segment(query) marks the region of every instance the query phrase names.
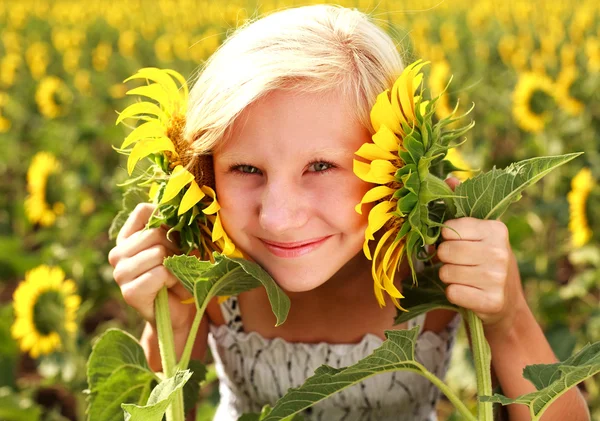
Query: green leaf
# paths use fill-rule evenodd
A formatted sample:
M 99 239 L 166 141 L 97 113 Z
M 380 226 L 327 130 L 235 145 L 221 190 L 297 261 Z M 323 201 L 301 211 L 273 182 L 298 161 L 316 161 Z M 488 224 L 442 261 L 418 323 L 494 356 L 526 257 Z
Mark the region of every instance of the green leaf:
M 160 381 L 149 367 L 142 348 L 135 338 L 127 333 L 117 329 L 108 329 L 98 340 L 94 345 L 87 364 L 87 375 L 89 391 L 89 404 L 87 409 L 88 421 L 114 421 L 123 419 L 123 414 L 120 404 L 127 403 L 146 404 L 153 386 Z
M 206 366 L 197 360 L 189 360 L 188 367 L 192 373 L 190 380 L 186 382 L 183 390 L 185 414 L 188 414 L 191 409 L 194 408 L 199 399 L 200 385 L 201 382 L 205 381 L 207 372 Z
M 191 370 L 177 371 L 174 376 L 169 378 L 165 379 L 153 389 L 149 397 L 146 405 L 142 406 L 131 404 L 122 404 L 121 406 L 125 413 L 125 421 L 161 421 L 167 409 L 174 397 L 174 392 L 182 388 L 192 375 Z
M 577 353 L 563 362 L 551 364 L 541 364 L 526 366 L 523 372 L 524 377 L 532 382 L 537 391 L 512 399 L 499 394 L 479 397 L 482 401 L 498 403 L 505 405 L 516 403 L 527 405 L 533 421 L 538 420 L 551 403 L 573 386 L 586 379 L 595 375 L 600 372 L 600 341 L 592 345 L 588 344 Z
M 245 414 L 238 418 L 238 421 L 261 421 L 265 419 L 272 411 L 271 405 L 264 405 L 262 409 L 260 414 Z M 281 421 L 304 421 L 304 417 L 298 414 L 283 418 Z
M 449 302 L 445 294 L 446 285 L 439 278 L 439 269 L 442 265 L 442 263 L 426 267 L 423 271 L 417 274 L 417 283 L 415 284 L 407 280 L 403 280 L 402 293 L 405 297 L 401 301 L 402 307 L 408 311 L 398 310 L 394 324 L 396 325 L 407 321 L 422 314 L 438 308 L 443 308 L 458 311 L 459 307 Z
M 123 194 L 122 206 L 122 210 L 120 210 L 113 220 L 109 229 L 109 239 L 114 241 L 117 237 L 119 232 L 130 214 L 139 203 L 148 202 L 148 194 L 147 190 L 136 187 L 131 187 Z
M 488 172 L 467 180 L 455 188 L 455 202 L 457 209 L 456 218 L 468 216 L 480 219 L 496 219 L 500 217 L 510 204 L 520 199 L 520 193 L 527 187 L 531 185 L 556 168 L 582 154 L 580 153 L 573 153 L 564 155 L 532 158 L 512 164 L 501 170 L 494 168 Z
M 389 330 L 385 332 L 387 340 L 370 355 L 351 366 L 337 369 L 326 365 L 321 366 L 315 370 L 315 374 L 307 379 L 304 384 L 297 388 L 291 388 L 276 404 L 264 421 L 282 420 L 299 412 L 323 400 L 349 386 L 359 383 L 367 378 L 377 374 L 399 370 L 408 370 L 422 374 L 426 373 L 432 376 L 424 367 L 414 359 L 414 349 L 420 328 L 416 327 L 409 330 Z
M 193 291 L 198 309 L 203 308 L 209 300 L 216 296 L 224 296 L 235 295 L 261 286 L 265 287 L 273 312 L 277 320 L 276 326 L 281 325 L 285 320 L 289 311 L 290 301 L 268 273 L 257 264 L 240 258 L 231 258 L 214 253 L 215 263 L 211 264 L 192 256 L 177 256 L 169 257 L 164 260 L 164 265 L 188 288 L 193 285 Z

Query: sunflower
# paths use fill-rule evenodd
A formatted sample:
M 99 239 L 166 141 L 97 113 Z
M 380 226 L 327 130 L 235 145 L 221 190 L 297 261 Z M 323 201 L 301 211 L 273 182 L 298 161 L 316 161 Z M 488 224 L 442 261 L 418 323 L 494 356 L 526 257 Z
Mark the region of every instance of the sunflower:
M 568 66 L 562 68 L 556 81 L 555 97 L 558 104 L 563 109 L 569 114 L 574 116 L 581 114 L 585 105 L 573 97 L 572 93 L 576 83 L 577 83 L 578 71 L 575 66 Z
M 453 196 L 453 192 L 444 181 L 431 173 L 432 167 L 452 168 L 444 159 L 449 148 L 457 145 L 449 144 L 470 129 L 474 123 L 458 129 L 445 130 L 462 117 L 453 118 L 457 108 L 451 114 L 434 125 L 432 121 L 440 95 L 426 102 L 417 91 L 421 86 L 423 77 L 420 71 L 426 63 L 419 60 L 406 68 L 391 88 L 379 94 L 370 114 L 372 125 L 375 133 L 372 137 L 373 143 L 366 143 L 356 152 L 357 156 L 371 162 L 354 159 L 354 173 L 362 180 L 377 185 L 366 193 L 355 209 L 361 215 L 363 203 L 375 203 L 369 213 L 363 248 L 365 255 L 372 260 L 372 273 L 374 281 L 374 293 L 380 306 L 385 306 L 384 291 L 389 294 L 395 306 L 402 310 L 398 300 L 404 297 L 394 284 L 395 274 L 403 256 L 407 255 L 414 282 L 416 282 L 416 273 L 411 257 L 418 251 L 422 253 L 426 245 L 434 244 L 439 237 L 445 206 L 452 206 L 450 201 L 445 201 Z M 375 240 L 375 234 L 381 230 L 374 253 L 370 251 L 369 242 Z
M 60 195 L 57 188 L 58 184 L 56 177 L 60 172 L 61 166 L 57 159 L 50 152 L 39 152 L 33 158 L 27 174 L 27 187 L 29 195 L 26 197 L 24 205 L 26 215 L 30 222 L 34 224 L 39 224 L 45 227 L 53 225 L 57 216 L 64 214 L 65 206 L 60 200 Z
M 138 162 L 147 156 L 154 164 L 142 174 L 130 181 L 150 186 L 149 197 L 158 205 L 149 226 L 159 226 L 163 223 L 173 227 L 169 232 L 180 231 L 182 249 L 187 252 L 197 248 L 205 260 L 213 260 L 212 252 L 217 251 L 229 256 L 241 256 L 222 226 L 218 211 L 220 207 L 213 188 L 214 182 L 211 155 L 196 155 L 182 136 L 185 125 L 189 89 L 184 78 L 178 73 L 169 69 L 143 68 L 123 82 L 135 79 L 149 80 L 154 83 L 128 90 L 127 95 L 140 95 L 151 99 L 158 103 L 144 101 L 135 103 L 127 107 L 118 117 L 117 124 L 128 118 L 132 118 L 142 121 L 126 138 L 118 151 L 128 155 L 127 169 L 130 176 Z M 180 83 L 181 89 L 176 86 L 175 79 Z
M 571 186 L 571 191 L 568 193 L 567 198 L 569 203 L 570 213 L 569 229 L 571 233 L 574 247 L 580 247 L 586 244 L 592 238 L 592 231 L 589 226 L 586 209 L 587 201 L 593 186 L 593 180 L 590 168 L 584 168 L 572 179 Z
M 519 80 L 513 94 L 513 115 L 519 127 L 526 131 L 535 133 L 543 130 L 546 123 L 549 118 L 548 112 L 554 101 L 553 97 L 554 85 L 549 77 L 541 73 L 525 72 L 520 75 Z
M 52 119 L 66 114 L 68 105 L 72 102 L 73 96 L 71 92 L 63 81 L 57 77 L 53 76 L 48 76 L 43 78 L 39 84 L 35 94 L 35 99 L 41 114 L 48 119 Z
M 15 315 L 15 320 L 11 328 L 11 335 L 19 342 L 21 350 L 28 353 L 34 358 L 51 353 L 56 350 L 61 350 L 66 341 L 75 335 L 77 329 L 76 318 L 81 300 L 76 293 L 75 283 L 71 280 L 65 280 L 65 273 L 58 267 L 51 267 L 42 265 L 27 272 L 25 278 L 16 289 L 13 296 L 13 303 Z

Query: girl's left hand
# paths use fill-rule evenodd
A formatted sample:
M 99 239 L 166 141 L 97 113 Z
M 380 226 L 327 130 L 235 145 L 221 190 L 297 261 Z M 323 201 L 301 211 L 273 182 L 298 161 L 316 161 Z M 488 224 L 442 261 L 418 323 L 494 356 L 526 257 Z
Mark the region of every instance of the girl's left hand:
M 446 294 L 449 301 L 459 306 L 473 311 L 483 322 L 486 329 L 507 328 L 511 326 L 517 312 L 525 301 L 516 260 L 510 247 L 508 230 L 505 224 L 496 220 L 482 220 L 469 217 L 465 217 L 444 222 L 449 228 L 442 228 L 441 235 L 444 240 L 437 248 L 437 257 L 443 264 L 439 271 L 439 277 L 447 285 Z

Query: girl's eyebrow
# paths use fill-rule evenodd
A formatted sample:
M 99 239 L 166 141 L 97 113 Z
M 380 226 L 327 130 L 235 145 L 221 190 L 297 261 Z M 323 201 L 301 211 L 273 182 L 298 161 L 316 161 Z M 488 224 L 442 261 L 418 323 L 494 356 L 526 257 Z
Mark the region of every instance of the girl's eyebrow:
M 302 151 L 303 155 L 313 158 L 314 157 L 319 158 L 344 159 L 353 158 L 355 152 L 353 149 L 340 147 L 334 147 L 330 148 L 320 148 L 312 150 L 308 150 Z M 242 161 L 248 159 L 248 154 L 235 151 L 230 151 L 219 154 L 221 160 Z

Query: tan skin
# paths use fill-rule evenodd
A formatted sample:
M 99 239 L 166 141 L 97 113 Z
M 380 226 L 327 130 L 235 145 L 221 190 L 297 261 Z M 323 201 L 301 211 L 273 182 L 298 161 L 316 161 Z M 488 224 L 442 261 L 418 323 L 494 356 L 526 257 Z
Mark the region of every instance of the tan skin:
M 279 337 L 291 342 L 357 343 L 368 332 L 383 338 L 385 330 L 406 327 L 392 325 L 396 310 L 390 301 L 381 309 L 373 294 L 371 263 L 361 253 L 368 206 L 364 206 L 362 218 L 354 212 L 354 206 L 371 186 L 359 180 L 352 172 L 353 152 L 370 139 L 369 133 L 348 116 L 338 97 L 319 95 L 290 98 L 288 93 L 274 95 L 259 103 L 233 132 L 232 139 L 214 154 L 216 183 L 223 225 L 238 246 L 271 273 L 292 300 L 287 322 L 277 328 L 264 290 L 260 288 L 239 295 L 244 330 L 256 332 L 267 338 Z M 483 320 L 486 336 L 491 346 L 493 371 L 507 396 L 513 397 L 534 391 L 533 386 L 521 377 L 524 365 L 557 362 L 525 300 L 517 265 L 508 240 L 508 230 L 502 222 L 461 218 L 446 222 L 461 235 L 445 227 L 441 234 L 444 240 L 438 251 L 438 258 L 443 264 L 439 277 L 449 286 L 446 291 L 449 301 L 475 312 Z M 115 267 L 114 276 L 126 301 L 148 322 L 141 339 L 151 367 L 160 371 L 160 359 L 154 323 L 154 299 L 161 288 L 167 285 L 177 356 L 182 353 L 195 312 L 194 306 L 180 303 L 191 296 L 162 265 L 164 257 L 180 252 L 165 237 L 165 227 L 142 232 L 154 207 L 144 203 L 133 211 L 119 234 L 116 247 L 109 253 L 109 262 Z M 271 255 L 260 239 L 289 242 L 313 238 L 321 235 L 332 236 L 319 249 L 299 258 L 281 259 Z M 543 417 L 543 421 L 588 420 L 589 416 L 584 400 L 575 388 L 555 402 Z M 192 358 L 203 359 L 207 348 L 208 323 L 224 324 L 218 304 L 212 300 L 200 325 Z M 444 309 L 427 313 L 424 329 L 438 332 L 446 327 L 455 314 Z M 512 404 L 509 408 L 511 421 L 529 420 L 527 407 Z M 394 282 L 398 289 L 409 271 L 404 264 Z M 317 175 L 321 168 L 330 169 L 323 161 L 332 161 L 335 165 L 328 173 Z M 454 188 L 458 181 L 450 178 L 447 183 Z M 313 165 L 313 158 L 319 158 L 317 166 Z

